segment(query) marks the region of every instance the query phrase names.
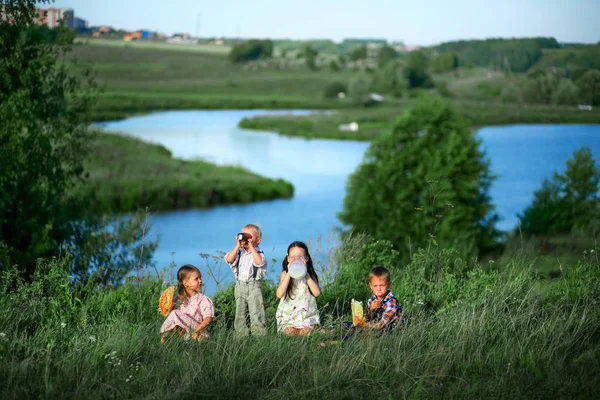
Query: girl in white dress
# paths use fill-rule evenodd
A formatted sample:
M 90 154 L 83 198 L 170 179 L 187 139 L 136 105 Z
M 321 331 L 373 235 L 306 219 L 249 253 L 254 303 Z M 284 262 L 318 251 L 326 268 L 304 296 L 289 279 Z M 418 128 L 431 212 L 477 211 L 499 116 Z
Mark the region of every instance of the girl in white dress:
M 320 294 L 320 289 L 316 272 L 306 244 L 297 240 L 289 245 L 287 254 L 282 263 L 282 272 L 276 294 L 280 301 L 276 314 L 277 328 L 278 332 L 289 335 L 308 335 L 314 330 L 319 328 L 320 322 L 316 299 Z M 299 278 L 292 278 L 287 267 L 295 261 L 300 261 L 306 269 L 306 274 Z

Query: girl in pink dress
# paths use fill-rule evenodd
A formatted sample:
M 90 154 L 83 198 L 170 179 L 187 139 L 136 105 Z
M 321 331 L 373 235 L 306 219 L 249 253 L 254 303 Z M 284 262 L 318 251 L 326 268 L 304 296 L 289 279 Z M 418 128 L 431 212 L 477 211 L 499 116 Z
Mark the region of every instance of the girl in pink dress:
M 182 337 L 198 340 L 207 339 L 209 335 L 205 328 L 210 324 L 214 317 L 214 309 L 212 299 L 199 292 L 202 286 L 201 272 L 195 266 L 187 264 L 181 267 L 177 274 L 178 279 L 176 287 L 174 287 L 174 295 L 173 304 L 180 303 L 179 307 L 174 307 L 162 325 L 160 331 L 162 335 L 161 342 L 164 342 L 166 336 L 171 333 L 175 333 Z

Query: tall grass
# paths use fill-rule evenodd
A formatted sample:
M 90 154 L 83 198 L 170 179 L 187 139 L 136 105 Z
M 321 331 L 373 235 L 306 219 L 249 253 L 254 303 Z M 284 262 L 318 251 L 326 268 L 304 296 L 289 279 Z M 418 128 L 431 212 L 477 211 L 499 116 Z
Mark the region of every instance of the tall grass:
M 165 284 L 162 276 L 129 282 L 118 288 L 70 288 L 67 259 L 41 262 L 40 273 L 31 284 L 20 283 L 7 272 L 2 279 L 0 303 L 0 394 L 2 398 L 186 398 L 190 397 L 247 398 L 498 398 L 593 398 L 600 388 L 596 375 L 600 372 L 600 268 L 588 259 L 566 267 L 564 277 L 540 285 L 533 270 L 536 261 L 515 257 L 499 270 L 472 265 L 466 274 L 453 267 L 430 274 L 434 254 L 425 252 L 415 258 L 402 276 L 400 266 L 393 267 L 394 289 L 404 305 L 407 327 L 389 335 L 357 337 L 348 341 L 339 341 L 340 323 L 348 314 L 325 315 L 327 331 L 304 338 L 276 336 L 273 316 L 269 315 L 270 332 L 267 337 L 236 339 L 224 320 L 214 322 L 210 341 L 190 342 L 174 338 L 161 346 L 158 331 L 163 319 L 156 311 L 158 295 Z M 434 291 L 438 306 L 428 308 L 424 296 Z M 446 250 L 441 263 L 448 266 L 459 265 Z M 323 288 L 323 292 L 335 291 L 335 282 Z M 357 292 L 365 284 L 366 277 L 355 284 Z M 266 301 L 274 293 L 266 291 Z M 219 316 L 221 303 L 215 302 Z

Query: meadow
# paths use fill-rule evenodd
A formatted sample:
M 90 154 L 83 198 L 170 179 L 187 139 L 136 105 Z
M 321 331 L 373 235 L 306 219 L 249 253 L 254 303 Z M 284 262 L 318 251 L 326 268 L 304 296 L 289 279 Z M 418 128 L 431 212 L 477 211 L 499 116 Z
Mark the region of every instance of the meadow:
M 324 284 L 319 304 L 324 331 L 304 338 L 276 335 L 274 313 L 277 303 L 274 283 L 265 282 L 264 292 L 269 330 L 267 337 L 236 338 L 231 328 L 231 288 L 214 295 L 216 318 L 211 327 L 212 335 L 208 341 L 194 342 L 174 338 L 160 345 L 158 330 L 163 320 L 156 307 L 161 290 L 172 280 L 161 272 L 144 277 L 145 270 L 118 288 L 80 286 L 71 291 L 68 272 L 69 256 L 42 262 L 32 283 L 22 283 L 14 271 L 5 271 L 0 281 L 0 373 L 2 398 L 143 398 L 172 399 L 193 397 L 290 399 L 337 398 L 345 399 L 456 398 L 593 398 L 600 389 L 597 378 L 600 357 L 600 279 L 597 249 L 590 249 L 576 262 L 562 268 L 559 275 L 549 280 L 536 274 L 536 260 L 523 253 L 512 256 L 503 266 L 458 260 L 450 249 L 430 249 L 415 254 L 409 265 L 392 267 L 393 289 L 403 304 L 407 325 L 386 336 L 367 335 L 341 341 L 341 322 L 349 320 L 349 298 L 359 298 L 369 291 L 363 275 L 370 267 L 362 263 L 369 257 L 384 257 L 390 254 L 370 254 L 358 242 L 343 245 L 346 253 L 324 268 L 342 268 L 347 272 Z M 371 250 L 385 248 L 375 243 Z

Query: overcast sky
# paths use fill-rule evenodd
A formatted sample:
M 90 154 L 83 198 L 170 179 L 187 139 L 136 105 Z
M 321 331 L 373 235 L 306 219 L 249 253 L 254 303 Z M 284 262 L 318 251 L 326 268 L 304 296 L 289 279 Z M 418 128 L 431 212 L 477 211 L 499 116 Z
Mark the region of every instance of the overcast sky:
M 186 32 L 192 35 L 279 39 L 283 38 L 300 39 L 326 38 L 338 41 L 344 38 L 379 38 L 402 41 L 410 45 L 429 45 L 451 40 L 542 36 L 555 38 L 560 42 L 573 42 L 594 43 L 600 41 L 600 0 L 411 0 L 220 0 L 216 1 L 194 0 L 56 0 L 52 6 L 73 8 L 77 17 L 87 19 L 90 25 L 107 25 L 128 30 L 147 29 L 164 33 Z

